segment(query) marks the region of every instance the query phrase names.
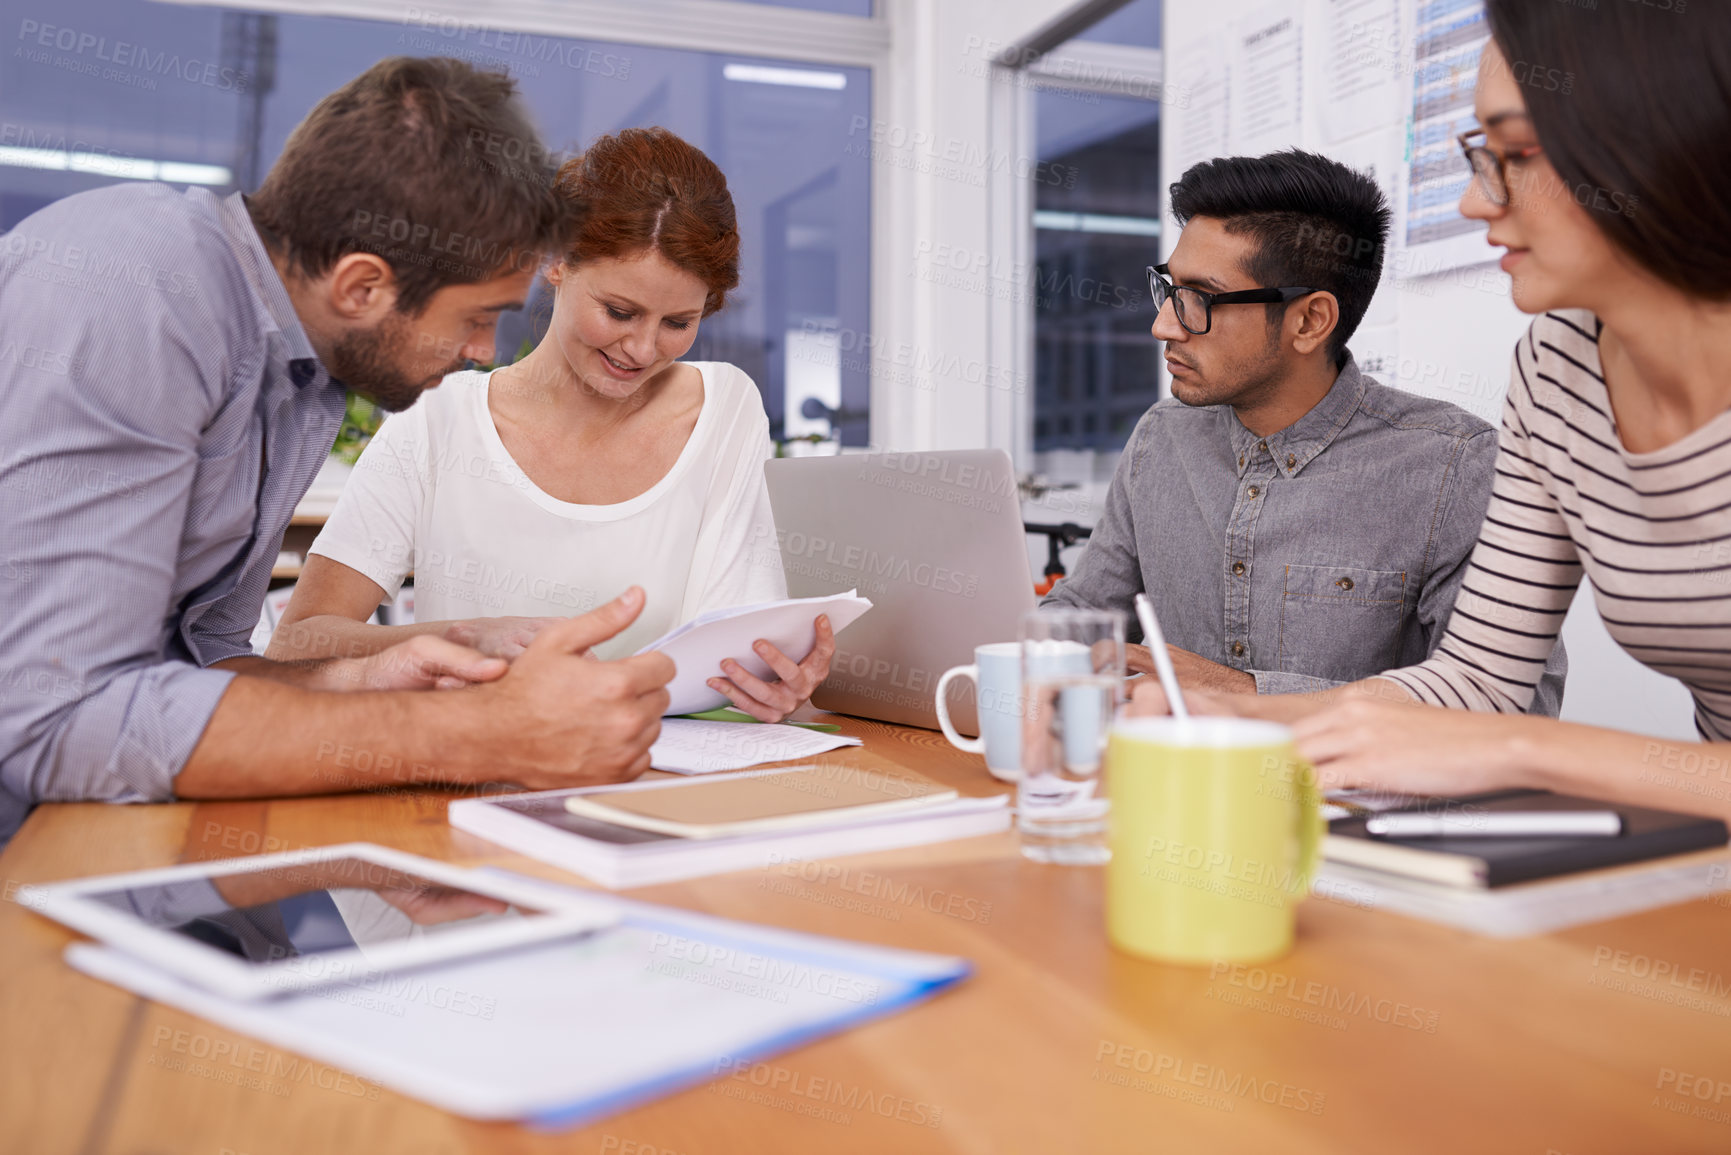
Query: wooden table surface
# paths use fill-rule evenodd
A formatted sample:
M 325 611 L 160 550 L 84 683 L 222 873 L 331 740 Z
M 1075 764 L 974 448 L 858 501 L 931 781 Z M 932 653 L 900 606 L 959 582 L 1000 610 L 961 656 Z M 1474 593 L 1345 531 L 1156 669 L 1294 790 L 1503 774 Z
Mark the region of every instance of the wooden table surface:
M 0 904 L 0 1151 L 46 1153 L 301 1155 L 308 1153 L 617 1152 L 621 1155 L 944 1151 L 973 1153 L 1482 1151 L 1588 1153 L 1731 1151 L 1731 906 L 1708 900 L 1535 938 L 1505 942 L 1313 897 L 1300 908 L 1298 946 L 1279 962 L 1235 971 L 1155 965 L 1113 952 L 1103 936 L 1100 870 L 1029 864 L 1006 835 L 838 860 L 848 870 L 806 881 L 773 868 L 639 889 L 633 897 L 745 920 L 971 958 L 977 973 L 932 1001 L 578 1130 L 555 1133 L 461 1119 L 339 1071 L 287 1084 L 246 1086 L 246 1069 L 283 1069 L 295 1056 L 75 973 L 60 958 L 72 934 L 9 901 Z M 448 827 L 445 792 L 418 790 L 280 801 L 133 806 L 67 804 L 39 807 L 0 859 L 0 894 L 11 900 L 22 883 L 361 839 L 465 865 L 496 864 L 570 883 L 570 876 Z M 980 764 L 926 731 L 845 720 L 867 746 L 825 756 L 850 765 L 910 767 L 976 794 L 997 789 Z

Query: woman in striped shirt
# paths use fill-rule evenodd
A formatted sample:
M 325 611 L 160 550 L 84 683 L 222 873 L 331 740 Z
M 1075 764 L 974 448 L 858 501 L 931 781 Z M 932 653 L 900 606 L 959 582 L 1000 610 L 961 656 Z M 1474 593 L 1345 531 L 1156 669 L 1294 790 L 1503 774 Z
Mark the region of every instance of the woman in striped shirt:
M 1488 0 L 1492 40 L 1481 61 L 1475 107 L 1482 129 L 1461 139 L 1476 175 L 1460 202 L 1464 215 L 1487 221 L 1519 309 L 1538 316 L 1515 351 L 1491 504 L 1445 639 L 1431 660 L 1324 694 L 1247 699 L 1196 695 L 1203 712 L 1254 714 L 1293 722 L 1300 749 L 1331 787 L 1351 784 L 1442 795 L 1521 785 L 1731 817 L 1731 4 L 1691 3 L 1685 11 L 1628 2 L 1585 7 L 1516 0 Z M 1602 618 L 1613 637 L 1636 659 L 1683 682 L 1693 694 L 1700 743 L 1662 742 L 1629 733 L 1523 715 L 1583 574 L 1591 578 Z M 1165 697 L 1152 685 L 1137 692 L 1138 712 L 1165 712 Z

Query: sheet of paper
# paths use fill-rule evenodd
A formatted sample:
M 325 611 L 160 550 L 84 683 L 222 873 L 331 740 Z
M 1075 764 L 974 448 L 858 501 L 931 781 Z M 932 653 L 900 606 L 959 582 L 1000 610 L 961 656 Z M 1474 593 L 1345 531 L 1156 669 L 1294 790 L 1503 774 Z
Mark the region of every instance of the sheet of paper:
M 1323 62 L 1317 110 L 1324 142 L 1333 144 L 1388 123 L 1401 97 L 1401 81 L 1406 65 L 1397 0 L 1325 0 L 1326 20 L 1321 30 Z
M 698 713 L 728 704 L 728 698 L 706 685 L 709 678 L 722 676 L 721 661 L 731 657 L 756 677 L 771 681 L 775 676 L 766 662 L 752 650 L 757 639 L 767 640 L 796 662 L 805 659 L 815 644 L 814 619 L 820 614 L 827 615 L 837 635 L 871 608 L 872 603 L 851 590 L 844 594 L 795 599 L 711 611 L 687 622 L 638 652 L 662 651 L 675 662 L 677 673 L 668 687 L 671 700 L 666 715 Z
M 1171 64 L 1175 74 L 1174 91 L 1183 115 L 1175 119 L 1177 134 L 1173 154 L 1174 178 L 1196 163 L 1229 154 L 1228 85 L 1224 38 L 1217 32 L 1193 40 L 1176 53 Z
M 1257 155 L 1301 144 L 1302 49 L 1300 17 L 1288 0 L 1283 0 L 1238 23 L 1233 33 L 1229 104 L 1232 148 L 1235 153 Z
M 244 1003 L 211 994 L 108 948 L 75 943 L 66 958 L 78 970 L 283 1048 L 255 1078 L 259 1087 L 282 1097 L 299 1082 L 327 1081 L 338 1067 L 363 1090 L 369 1080 L 459 1114 L 488 1119 L 538 1118 L 541 1125 L 574 1125 L 730 1072 L 736 1057 L 767 1055 L 893 1009 L 966 975 L 964 960 L 864 946 L 615 900 L 628 921 L 598 934 L 266 1001 Z
M 752 724 L 666 717 L 662 723 L 661 735 L 651 748 L 652 768 L 684 774 L 699 774 L 739 769 L 771 762 L 799 759 L 842 747 L 862 745 L 861 739 L 780 724 Z

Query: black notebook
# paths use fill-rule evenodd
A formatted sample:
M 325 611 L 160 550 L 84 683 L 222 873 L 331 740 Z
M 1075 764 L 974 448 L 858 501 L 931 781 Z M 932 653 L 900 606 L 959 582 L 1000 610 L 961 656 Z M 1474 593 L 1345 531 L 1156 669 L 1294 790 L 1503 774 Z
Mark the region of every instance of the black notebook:
M 1356 813 L 1330 821 L 1324 856 L 1333 861 L 1461 888 L 1491 888 L 1724 846 L 1731 838 L 1723 820 L 1668 811 L 1600 802 L 1538 790 L 1512 790 L 1454 798 L 1418 799 L 1382 813 L 1415 812 L 1441 813 L 1514 812 L 1549 810 L 1614 810 L 1623 817 L 1623 833 L 1610 837 L 1490 837 L 1456 836 L 1416 839 L 1373 837 L 1364 829 L 1370 814 Z

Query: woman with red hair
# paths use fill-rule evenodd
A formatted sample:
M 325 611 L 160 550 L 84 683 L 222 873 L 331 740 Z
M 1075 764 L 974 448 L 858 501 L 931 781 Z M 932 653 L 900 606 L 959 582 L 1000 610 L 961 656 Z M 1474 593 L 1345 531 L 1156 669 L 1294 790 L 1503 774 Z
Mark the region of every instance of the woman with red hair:
M 593 651 L 601 658 L 623 657 L 705 610 L 785 598 L 786 589 L 761 465 L 773 452 L 761 396 L 747 373 L 723 362 L 684 362 L 703 319 L 719 310 L 738 283 L 739 234 L 725 176 L 702 152 L 662 128 L 605 135 L 559 171 L 558 188 L 574 206 L 575 222 L 565 253 L 545 274 L 555 293 L 550 329 L 536 349 L 508 368 L 453 373 L 412 408 L 389 418 L 366 449 L 312 552 L 270 649 L 272 658 L 374 653 L 412 634 L 433 633 L 507 660 L 516 657 L 545 623 L 602 604 L 635 584 L 646 592 L 645 609 L 631 626 Z M 763 681 L 729 659 L 710 685 L 760 720 L 779 721 L 805 700 L 827 673 L 834 646 L 828 621 L 818 617 L 816 649 L 797 664 L 765 641 L 756 646 L 779 680 Z M 393 598 L 412 572 L 418 624 L 388 627 L 365 624 L 376 606 Z

